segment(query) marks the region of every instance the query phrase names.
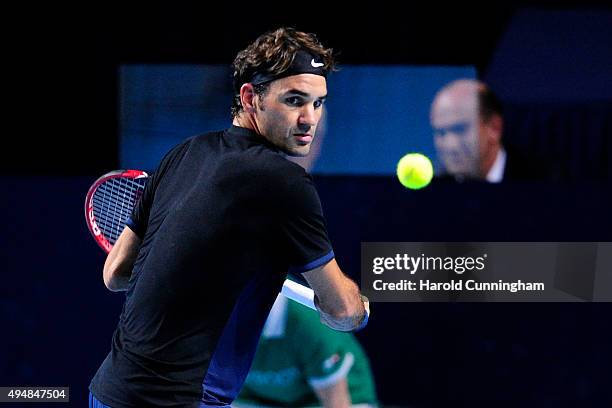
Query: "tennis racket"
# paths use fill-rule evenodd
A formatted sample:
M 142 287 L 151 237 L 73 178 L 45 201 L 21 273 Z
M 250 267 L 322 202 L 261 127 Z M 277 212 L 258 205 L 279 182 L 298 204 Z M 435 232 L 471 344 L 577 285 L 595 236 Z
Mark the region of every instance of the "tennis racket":
M 97 243 L 106 253 L 110 252 L 113 246 L 125 227 L 127 219 L 129 218 L 145 187 L 148 177 L 146 172 L 138 170 L 118 170 L 107 173 L 95 181 L 89 189 L 85 201 L 85 217 L 90 232 Z M 316 311 L 314 303 L 314 292 L 309 288 L 290 280 L 285 280 L 281 293 L 285 296 Z

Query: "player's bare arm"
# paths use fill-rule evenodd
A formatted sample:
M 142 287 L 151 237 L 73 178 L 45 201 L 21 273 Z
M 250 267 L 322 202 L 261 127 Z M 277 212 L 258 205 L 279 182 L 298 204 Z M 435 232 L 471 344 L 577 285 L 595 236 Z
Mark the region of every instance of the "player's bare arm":
M 366 301 L 363 301 L 358 288 L 356 284 L 341 271 L 335 259 L 333 259 L 325 265 L 305 273 L 303 275 L 315 293 L 315 303 L 320 314 L 322 322 L 333 329 L 341 331 L 351 331 L 360 327 L 366 317 L 366 310 L 369 306 Z
M 107 257 L 104 265 L 103 274 L 104 283 L 109 290 L 114 291 L 122 291 L 127 289 L 128 283 L 131 276 L 133 265 L 136 259 L 141 242 L 141 240 L 130 228 L 126 227 L 121 234 Z

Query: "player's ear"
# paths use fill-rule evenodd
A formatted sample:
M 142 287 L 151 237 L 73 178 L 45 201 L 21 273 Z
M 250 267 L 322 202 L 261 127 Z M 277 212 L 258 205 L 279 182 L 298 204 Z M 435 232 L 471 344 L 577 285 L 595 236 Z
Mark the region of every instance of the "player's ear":
M 251 83 L 246 83 L 241 86 L 240 91 L 241 104 L 245 112 L 250 113 L 255 113 L 255 104 L 256 96 L 254 88 Z
M 498 114 L 493 114 L 489 120 L 488 126 L 490 127 L 491 131 L 490 133 L 495 142 L 501 142 L 501 137 L 503 130 L 503 118 Z

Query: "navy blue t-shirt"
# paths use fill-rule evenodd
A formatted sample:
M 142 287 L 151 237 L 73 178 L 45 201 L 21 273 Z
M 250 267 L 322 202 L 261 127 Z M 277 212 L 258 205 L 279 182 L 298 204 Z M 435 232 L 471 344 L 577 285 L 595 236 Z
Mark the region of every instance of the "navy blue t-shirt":
M 130 280 L 122 313 L 112 340 L 111 350 L 92 381 L 89 389 L 101 402 L 114 408 L 129 407 L 193 407 L 226 406 L 235 398 L 248 372 L 264 322 L 288 271 L 304 272 L 325 264 L 334 257 L 327 234 L 319 198 L 310 176 L 299 166 L 287 160 L 280 151 L 262 137 L 247 129 L 234 126 L 227 130 L 190 138 L 170 151 L 150 178 L 127 226 L 143 240 Z

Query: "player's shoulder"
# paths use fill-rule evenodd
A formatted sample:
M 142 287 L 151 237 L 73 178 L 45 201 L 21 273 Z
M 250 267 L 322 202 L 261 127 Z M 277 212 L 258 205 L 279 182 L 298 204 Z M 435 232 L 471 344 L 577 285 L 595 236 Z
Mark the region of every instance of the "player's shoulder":
M 223 135 L 224 130 L 218 130 L 214 131 L 211 131 L 195 135 L 188 138 L 183 142 L 189 146 L 201 146 L 203 147 L 211 145 L 215 145 L 219 143 Z
M 266 180 L 268 184 L 272 185 L 281 190 L 289 190 L 294 189 L 298 186 L 306 184 L 310 182 L 311 178 L 302 167 L 290 161 L 280 152 L 269 149 L 264 146 L 259 146 L 252 149 L 245 158 L 244 162 L 234 164 L 238 166 L 244 166 L 246 171 L 262 180 Z
M 306 181 L 310 179 L 309 175 L 302 167 L 286 158 L 286 157 L 279 153 L 272 152 L 265 162 L 264 168 L 268 171 L 273 172 L 278 178 L 287 180 L 288 182 L 293 183 L 301 181 Z
M 210 157 L 208 154 L 218 150 L 223 131 L 213 131 L 199 134 L 187 138 L 173 148 L 167 155 L 184 158 L 182 157 L 202 158 L 204 155 Z
M 204 147 L 204 145 L 209 144 L 219 137 L 219 132 L 208 132 L 210 133 L 199 134 L 187 138 L 170 148 L 162 158 L 155 172 L 160 174 L 171 168 L 175 167 L 187 157 L 201 155 L 201 151 Z
M 283 157 L 270 163 L 266 171 L 269 179 L 278 193 L 283 198 L 281 201 L 286 204 L 295 209 L 297 205 L 299 208 L 305 207 L 312 208 L 313 205 L 320 205 L 318 195 L 312 177 L 299 165 L 290 161 Z
M 222 132 L 208 132 L 205 133 L 194 135 L 186 138 L 174 146 L 167 152 L 166 156 L 175 156 L 184 154 L 188 150 L 193 147 L 198 146 L 209 144 L 214 141 L 219 139 Z

